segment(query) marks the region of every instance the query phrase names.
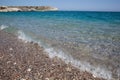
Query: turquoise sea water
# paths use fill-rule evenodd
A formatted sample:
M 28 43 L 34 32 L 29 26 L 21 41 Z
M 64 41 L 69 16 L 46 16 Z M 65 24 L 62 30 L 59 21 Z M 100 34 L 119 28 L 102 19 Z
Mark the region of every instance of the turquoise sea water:
M 120 80 L 120 13 L 118 12 L 90 12 L 70 11 L 52 11 L 50 12 L 11 12 L 3 13 L 5 12 L 0 13 L 0 26 L 1 30 L 6 30 L 4 31 L 10 32 L 16 35 L 20 38 L 25 40 L 38 42 L 41 46 L 43 46 L 50 56 L 51 57 L 57 56 L 61 58 L 67 62 L 70 62 L 77 67 L 78 67 L 83 70 L 86 70 L 93 73 L 96 76 L 103 77 L 108 79 L 112 79 L 112 78 Z

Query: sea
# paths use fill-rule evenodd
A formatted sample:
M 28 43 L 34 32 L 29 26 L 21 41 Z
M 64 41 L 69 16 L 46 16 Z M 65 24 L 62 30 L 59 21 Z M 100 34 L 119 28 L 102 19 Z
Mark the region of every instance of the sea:
M 83 71 L 87 71 L 93 74 L 94 77 L 100 77 L 104 78 L 108 80 L 120 80 L 120 12 L 104 12 L 84 11 L 36 11 L 32 11 L 30 12 L 0 12 L 0 30 L 2 30 L 10 33 L 15 35 L 20 39 L 24 40 L 26 42 L 32 42 L 37 43 L 42 47 L 43 47 L 50 57 L 51 58 L 58 57 L 60 58 L 67 63 L 69 63 Z

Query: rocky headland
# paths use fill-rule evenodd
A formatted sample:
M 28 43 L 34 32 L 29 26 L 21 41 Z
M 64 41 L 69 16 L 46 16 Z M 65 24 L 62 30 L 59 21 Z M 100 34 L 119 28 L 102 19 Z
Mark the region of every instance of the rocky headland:
M 54 7 L 48 6 L 0 6 L 0 12 L 6 12 L 19 11 L 55 11 L 59 9 Z

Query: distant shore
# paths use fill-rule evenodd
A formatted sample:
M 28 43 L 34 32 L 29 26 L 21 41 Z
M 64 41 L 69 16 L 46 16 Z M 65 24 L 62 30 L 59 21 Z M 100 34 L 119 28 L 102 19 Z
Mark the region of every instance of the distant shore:
M 52 59 L 50 58 L 49 57 L 42 47 L 41 47 L 36 43 L 30 42 L 32 43 L 25 43 L 21 40 L 17 38 L 17 36 L 12 35 L 12 34 L 1 31 L 0 32 L 0 67 L 0 79 L 3 80 L 105 80 L 101 78 L 98 78 L 94 76 L 90 73 L 81 71 L 78 69 L 74 67 L 70 64 L 66 64 L 65 62 L 60 59 L 56 57 Z
M 48 6 L 0 6 L 0 12 L 11 12 L 16 11 L 14 12 L 21 11 L 55 11 L 59 9 L 54 7 Z

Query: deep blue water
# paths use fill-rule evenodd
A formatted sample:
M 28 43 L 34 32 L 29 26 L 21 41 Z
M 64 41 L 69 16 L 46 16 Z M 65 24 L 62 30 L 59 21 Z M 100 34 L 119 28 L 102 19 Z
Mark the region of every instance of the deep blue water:
M 86 65 L 86 69 L 89 71 L 91 70 L 91 65 L 98 68 L 96 69 L 94 73 L 96 74 L 100 74 L 100 76 L 110 79 L 109 78 L 110 73 L 113 77 L 117 79 L 120 78 L 120 27 L 120 13 L 118 12 L 91 12 L 71 11 L 54 11 L 48 12 L 50 11 L 47 12 L 6 12 L 8 13 L 1 12 L 0 15 L 0 24 L 1 28 L 6 27 L 8 27 L 2 30 L 4 30 L 10 32 L 23 38 L 27 38 L 29 40 L 33 40 L 36 42 L 38 42 L 50 52 L 55 54 L 49 54 L 53 56 L 58 56 L 61 58 L 68 59 L 67 61 L 73 62 L 71 61 L 74 60 L 80 61 L 81 64 L 77 63 L 75 63 L 81 65 L 79 66 Z M 101 68 L 99 69 L 104 68 L 103 72 L 100 73 L 98 67 Z M 51 52 L 51 48 L 58 53 Z M 103 73 L 107 72 L 106 73 L 106 75 Z M 106 76 L 104 76 L 101 74 L 103 74 Z M 84 63 L 88 62 L 87 63 L 87 64 Z

